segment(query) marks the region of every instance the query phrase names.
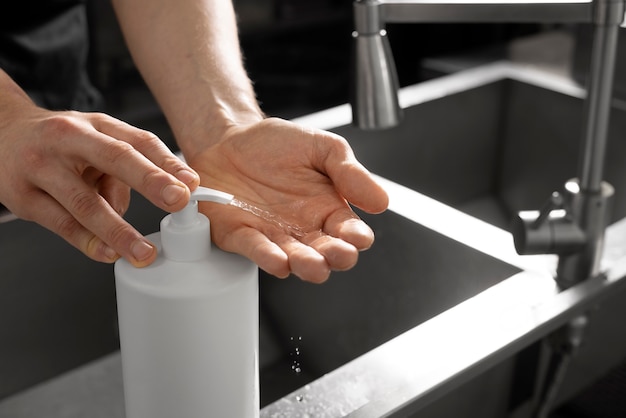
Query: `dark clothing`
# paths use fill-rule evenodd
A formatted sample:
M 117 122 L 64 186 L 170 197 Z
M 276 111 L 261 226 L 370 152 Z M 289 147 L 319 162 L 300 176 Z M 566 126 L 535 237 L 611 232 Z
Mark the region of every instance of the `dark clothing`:
M 10 12 L 4 11 L 0 14 L 0 65 L 33 100 L 42 107 L 55 110 L 95 110 L 99 105 L 100 97 L 89 81 L 87 73 L 87 59 L 89 42 L 85 4 L 80 0 L 23 0 L 12 4 L 14 10 Z

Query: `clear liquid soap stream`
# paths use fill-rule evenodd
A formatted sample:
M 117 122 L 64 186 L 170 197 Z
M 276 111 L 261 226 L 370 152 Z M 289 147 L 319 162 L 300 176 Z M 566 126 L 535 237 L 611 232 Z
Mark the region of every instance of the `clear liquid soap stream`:
M 233 195 L 217 190 L 200 186 L 191 193 L 190 201 L 210 201 L 236 207 L 256 216 L 273 225 L 294 238 L 301 239 L 307 234 L 302 227 L 288 222 L 281 217 L 261 208 L 239 199 Z
M 286 222 L 283 218 L 268 211 L 236 198 L 234 198 L 230 201 L 229 205 L 237 207 L 262 219 L 269 222 L 295 238 L 303 238 L 306 234 L 302 228 L 296 225 Z

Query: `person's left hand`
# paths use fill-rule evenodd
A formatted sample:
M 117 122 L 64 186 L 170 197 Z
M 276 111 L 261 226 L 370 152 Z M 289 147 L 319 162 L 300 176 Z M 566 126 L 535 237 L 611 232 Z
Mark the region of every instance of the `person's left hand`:
M 269 118 L 253 124 L 233 126 L 225 130 L 219 142 L 185 159 L 200 174 L 202 185 L 234 194 L 238 200 L 251 206 L 244 210 L 231 205 L 204 203 L 201 209 L 212 221 L 212 239 L 223 250 L 246 256 L 270 274 L 283 278 L 292 273 L 307 281 L 318 283 L 325 282 L 332 270 L 345 270 L 354 266 L 358 258 L 358 252 L 370 247 L 374 240 L 374 232 L 351 210 L 351 204 L 369 213 L 380 213 L 388 207 L 388 196 L 371 175 L 356 159 L 346 140 L 339 136 L 325 131 L 309 129 L 281 119 Z

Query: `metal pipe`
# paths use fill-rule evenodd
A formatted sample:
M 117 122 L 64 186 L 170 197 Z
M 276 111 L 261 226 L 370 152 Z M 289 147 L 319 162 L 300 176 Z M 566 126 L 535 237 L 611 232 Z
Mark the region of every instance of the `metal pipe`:
M 559 329 L 545 339 L 552 353 L 552 357 L 548 371 L 549 372 L 547 386 L 541 388 L 539 395 L 537 404 L 534 411 L 535 418 L 548 418 L 552 408 L 553 408 L 571 362 L 584 340 L 584 336 L 589 320 L 587 315 L 583 314 L 574 318 L 570 322 Z
M 603 173 L 612 96 L 613 80 L 619 28 L 618 24 L 597 24 L 595 27 L 587 90 L 588 94 L 585 104 L 584 118 L 585 116 L 580 168 L 580 186 L 583 191 L 590 192 L 600 192 Z
M 385 22 L 402 23 L 429 23 L 440 22 L 453 23 L 457 22 L 472 23 L 509 23 L 513 22 L 550 23 L 590 23 L 593 18 L 593 8 L 591 0 L 441 0 L 379 0 L 382 10 L 382 15 Z

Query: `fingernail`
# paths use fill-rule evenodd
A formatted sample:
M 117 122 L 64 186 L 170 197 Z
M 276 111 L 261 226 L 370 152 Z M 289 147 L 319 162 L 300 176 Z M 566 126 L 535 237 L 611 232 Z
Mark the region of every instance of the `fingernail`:
M 109 245 L 104 245 L 104 253 L 106 257 L 110 260 L 116 260 L 119 258 L 119 254 L 111 247 L 107 246 Z
M 190 184 L 197 182 L 199 178 L 198 174 L 194 172 L 189 170 L 184 169 L 179 171 L 175 174 L 175 177 L 184 183 L 189 185 Z
M 184 187 L 174 184 L 170 184 L 163 188 L 161 195 L 166 205 L 174 205 L 179 201 L 186 195 L 186 191 Z
M 131 246 L 131 252 L 134 258 L 138 261 L 143 261 L 147 259 L 152 255 L 154 251 L 154 247 L 148 242 L 141 239 L 137 239 Z

